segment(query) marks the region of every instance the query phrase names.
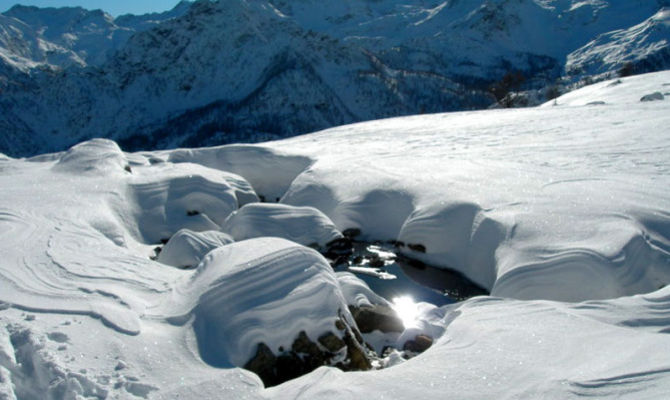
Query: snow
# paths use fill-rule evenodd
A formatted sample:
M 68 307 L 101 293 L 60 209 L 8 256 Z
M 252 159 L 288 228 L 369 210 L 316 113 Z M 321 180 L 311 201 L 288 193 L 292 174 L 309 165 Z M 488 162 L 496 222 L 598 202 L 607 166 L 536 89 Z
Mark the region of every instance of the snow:
M 303 245 L 308 246 L 315 244 L 323 249 L 330 242 L 336 239 L 342 238 L 342 234 L 337 230 L 331 220 L 317 209 L 309 207 L 297 207 L 281 204 L 255 203 L 249 204 L 234 212 L 228 217 L 221 229 L 230 234 L 237 241 L 258 237 L 270 236 L 284 238 Z
M 286 240 L 274 238 L 258 238 L 234 243 L 209 253 L 191 279 L 175 289 L 188 302 L 182 307 L 195 315 L 194 326 L 200 352 L 206 362 L 217 367 L 242 366 L 254 356 L 258 343 L 264 343 L 275 352 L 281 347 L 289 349 L 300 331 L 305 331 L 308 337 L 314 341 L 323 334 L 336 330 L 335 323 L 341 316 L 347 321 L 353 321 L 333 270 L 323 257 L 315 251 Z M 169 306 L 169 312 L 176 312 L 182 309 L 178 306 Z
M 639 101 L 645 94 L 669 92 L 670 71 L 599 83 L 565 95 L 542 107 L 414 116 L 344 126 L 299 137 L 264 144 L 135 153 L 126 153 L 108 139 L 85 142 L 64 152 L 27 159 L 1 157 L 0 164 L 0 398 L 34 399 L 103 398 L 246 398 L 251 399 L 360 398 L 666 398 L 670 393 L 670 287 L 669 100 Z M 396 351 L 378 364 L 390 367 L 366 372 L 343 372 L 329 366 L 267 390 L 257 376 L 236 366 L 245 365 L 260 340 L 272 348 L 289 347 L 299 330 L 314 338 L 333 328 L 341 315 L 354 327 L 347 305 L 389 304 L 351 273 L 335 273 L 321 254 L 297 242 L 323 242 L 349 228 L 359 228 L 365 240 L 401 240 L 406 255 L 440 267 L 453 267 L 493 293 L 439 308 L 423 302 L 410 307 L 419 313 L 396 338 L 372 332 L 365 337 L 375 347 L 425 334 L 435 339 L 426 352 L 404 362 Z M 239 227 L 252 239 L 243 240 L 233 232 Z M 170 237 L 155 261 L 154 249 Z
M 660 62 L 668 43 L 668 30 L 670 26 L 670 8 L 665 7 L 644 21 L 627 29 L 620 29 L 600 35 L 584 46 L 568 54 L 566 64 L 566 70 L 581 73 L 586 71 L 595 76 L 605 74 L 609 71 L 623 67 L 627 63 L 639 63 L 646 59 L 646 63 Z
M 518 72 L 524 81 L 519 90 L 543 93 L 564 83 L 556 80 L 562 76 L 569 83 L 616 74 L 624 62 L 631 62 L 637 72 L 668 68 L 667 2 L 648 0 L 569 1 L 511 0 L 462 1 L 416 0 L 411 2 L 392 0 L 327 2 L 310 0 L 204 1 L 181 3 L 172 11 L 160 15 L 111 17 L 103 12 L 71 8 L 58 10 L 16 6 L 0 16 L 0 88 L 3 94 L 0 127 L 8 132 L 0 143 L 0 151 L 13 156 L 26 156 L 48 151 L 60 151 L 88 138 L 105 137 L 118 141 L 127 150 L 188 147 L 285 137 L 358 121 L 413 114 L 487 108 L 498 101 L 488 89 L 500 83 L 506 75 Z
M 204 256 L 216 248 L 221 247 L 234 241 L 229 235 L 218 231 L 212 231 L 196 232 L 186 229 L 181 229 L 173 235 L 161 250 L 157 258 L 157 261 L 164 264 L 182 268 L 187 267 L 193 267 L 197 266 Z

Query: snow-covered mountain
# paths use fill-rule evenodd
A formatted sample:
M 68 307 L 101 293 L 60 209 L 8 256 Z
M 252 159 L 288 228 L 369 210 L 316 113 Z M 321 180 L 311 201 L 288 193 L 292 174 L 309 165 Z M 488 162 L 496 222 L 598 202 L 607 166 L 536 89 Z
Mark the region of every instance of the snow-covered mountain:
M 66 68 L 74 65 L 82 67 L 89 65 L 101 65 L 136 32 L 149 29 L 167 20 L 180 16 L 186 12 L 191 3 L 181 2 L 173 10 L 163 13 L 150 14 L 139 16 L 127 15 L 115 18 L 101 10 L 89 11 L 79 7 L 53 8 L 39 8 L 32 6 L 16 5 L 0 16 L 0 56 L 4 62 L 10 64 L 23 71 L 40 66 Z
M 264 144 L 124 153 L 114 141 L 94 138 L 63 151 L 25 159 L 0 157 L 0 399 L 349 399 L 353 398 L 434 399 L 667 399 L 670 392 L 670 70 L 601 82 L 561 96 L 537 108 L 474 111 L 397 118 L 354 124 Z M 374 270 L 370 259 L 329 265 L 322 248 L 347 243 L 347 236 L 366 242 L 391 243 L 398 254 L 418 262 L 417 272 L 434 267 L 456 269 L 491 293 L 442 306 L 409 300 L 401 290 L 384 299 L 353 273 Z
M 533 90 L 540 99 L 555 94 L 557 86 L 571 84 L 583 78 L 609 76 L 625 67 L 627 71 L 640 72 L 668 68 L 667 0 L 606 1 L 532 0 L 443 1 L 436 0 L 322 1 L 307 0 L 219 1 L 200 0 L 192 4 L 184 2 L 167 14 L 112 19 L 108 14 L 77 9 L 45 10 L 17 6 L 0 17 L 0 126 L 3 130 L 0 151 L 17 156 L 59 149 L 93 136 L 116 139 L 125 148 L 192 146 L 263 139 L 297 134 L 357 121 L 402 115 L 488 107 L 511 91 Z

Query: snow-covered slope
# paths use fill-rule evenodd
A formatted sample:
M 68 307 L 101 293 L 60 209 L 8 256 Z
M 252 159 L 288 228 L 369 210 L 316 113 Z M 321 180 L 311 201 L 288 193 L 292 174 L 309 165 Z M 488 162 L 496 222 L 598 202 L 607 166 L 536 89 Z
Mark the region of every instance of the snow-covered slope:
M 665 68 L 670 55 L 668 44 L 670 37 L 670 8 L 666 7 L 643 22 L 628 29 L 622 29 L 601 35 L 583 47 L 569 54 L 565 70 L 570 74 L 582 74 L 587 73 L 591 75 L 605 74 L 618 68 L 625 74 L 632 74 L 638 71 L 645 71 Z
M 465 1 L 417 0 L 408 3 L 400 0 L 360 1 L 219 1 L 201 0 L 160 16 L 122 17 L 113 20 L 106 14 L 75 9 L 51 10 L 17 7 L 2 15 L 0 51 L 4 72 L 0 68 L 0 126 L 6 127 L 0 151 L 19 156 L 64 149 L 90 137 L 106 137 L 118 141 L 124 149 L 188 147 L 244 141 L 256 141 L 298 134 L 354 122 L 394 116 L 489 107 L 510 91 L 535 91 L 540 101 L 553 94 L 548 88 L 570 83 L 589 76 L 613 74 L 625 66 L 636 73 L 667 68 L 667 32 L 663 8 L 670 5 L 666 0 L 610 1 L 526 0 Z M 556 82 L 564 74 L 565 83 Z
M 125 154 L 110 140 L 94 140 L 68 150 L 24 160 L 0 156 L 0 395 L 9 398 L 235 398 L 267 399 L 380 397 L 405 398 L 666 398 L 670 393 L 670 200 L 669 71 L 604 82 L 576 91 L 538 108 L 453 113 L 390 119 L 356 124 L 267 144 Z M 345 337 L 357 327 L 346 305 L 386 304 L 351 273 L 334 273 L 318 252 L 285 239 L 260 237 L 227 244 L 227 236 L 210 232 L 238 220 L 244 231 L 287 236 L 310 220 L 317 225 L 310 235 L 359 228 L 361 239 L 403 241 L 406 255 L 438 266 L 455 268 L 490 290 L 493 294 L 442 307 L 418 304 L 414 322 L 394 336 L 383 336 L 398 346 L 421 333 L 434 339 L 430 348 L 407 362 L 395 351 L 374 365 L 387 369 L 345 373 L 328 366 L 269 390 L 252 373 L 238 368 L 251 355 L 272 358 L 258 343 L 285 349 L 334 329 Z M 155 247 L 173 233 L 174 243 L 201 262 L 184 270 L 155 261 Z M 263 195 L 267 199 L 280 198 L 280 205 L 246 204 Z M 204 255 L 202 250 L 217 240 L 222 246 Z M 271 232 L 263 233 L 262 217 L 273 223 Z M 364 341 L 379 339 L 380 331 L 363 335 Z

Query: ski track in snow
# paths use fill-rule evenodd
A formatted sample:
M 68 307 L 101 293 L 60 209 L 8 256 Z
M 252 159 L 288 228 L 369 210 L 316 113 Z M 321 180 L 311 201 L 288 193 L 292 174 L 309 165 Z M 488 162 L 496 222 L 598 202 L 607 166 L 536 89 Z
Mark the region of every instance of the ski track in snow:
M 28 159 L 0 158 L 0 398 L 34 399 L 47 392 L 49 398 L 198 398 L 229 395 L 239 398 L 350 398 L 354 396 L 404 398 L 421 393 L 422 398 L 494 398 L 639 397 L 662 398 L 670 394 L 670 207 L 669 113 L 667 99 L 641 103 L 641 98 L 670 84 L 670 73 L 662 72 L 589 86 L 538 108 L 418 116 L 351 125 L 260 146 L 234 146 L 127 154 L 111 141 L 94 139 L 62 153 Z M 347 304 L 384 303 L 351 274 L 335 274 L 320 254 L 285 239 L 322 245 L 348 228 L 359 228 L 363 239 L 402 240 L 407 255 L 434 265 L 454 268 L 490 290 L 493 295 L 439 308 L 424 305 L 418 325 L 399 336 L 406 339 L 421 332 L 435 336 L 435 345 L 420 356 L 381 371 L 345 373 L 326 367 L 267 391 L 253 374 L 231 367 L 244 365 L 259 341 L 288 348 L 300 329 L 313 338 L 325 333 L 341 315 L 352 324 Z M 161 264 L 150 259 L 161 240 L 171 238 Z M 170 246 L 186 248 L 187 259 L 170 254 Z M 276 204 L 255 203 L 261 197 Z

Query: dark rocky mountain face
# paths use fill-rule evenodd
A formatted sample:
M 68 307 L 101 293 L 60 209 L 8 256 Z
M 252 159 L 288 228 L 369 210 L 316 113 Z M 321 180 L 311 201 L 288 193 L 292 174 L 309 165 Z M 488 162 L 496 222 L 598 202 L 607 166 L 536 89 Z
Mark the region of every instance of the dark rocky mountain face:
M 417 0 L 408 5 L 394 0 L 360 1 L 271 0 L 250 2 L 241 0 L 217 1 L 201 0 L 191 4 L 184 2 L 168 13 L 114 18 L 100 11 L 16 7 L 0 16 L 0 151 L 16 157 L 64 149 L 73 143 L 96 136 L 115 139 L 126 149 L 193 147 L 233 142 L 256 141 L 301 134 L 351 122 L 403 115 L 483 108 L 496 104 L 529 106 L 546 100 L 561 90 L 584 79 L 598 79 L 619 73 L 623 68 L 634 73 L 668 68 L 668 2 L 659 0 L 579 2 L 526 0 L 464 1 Z

